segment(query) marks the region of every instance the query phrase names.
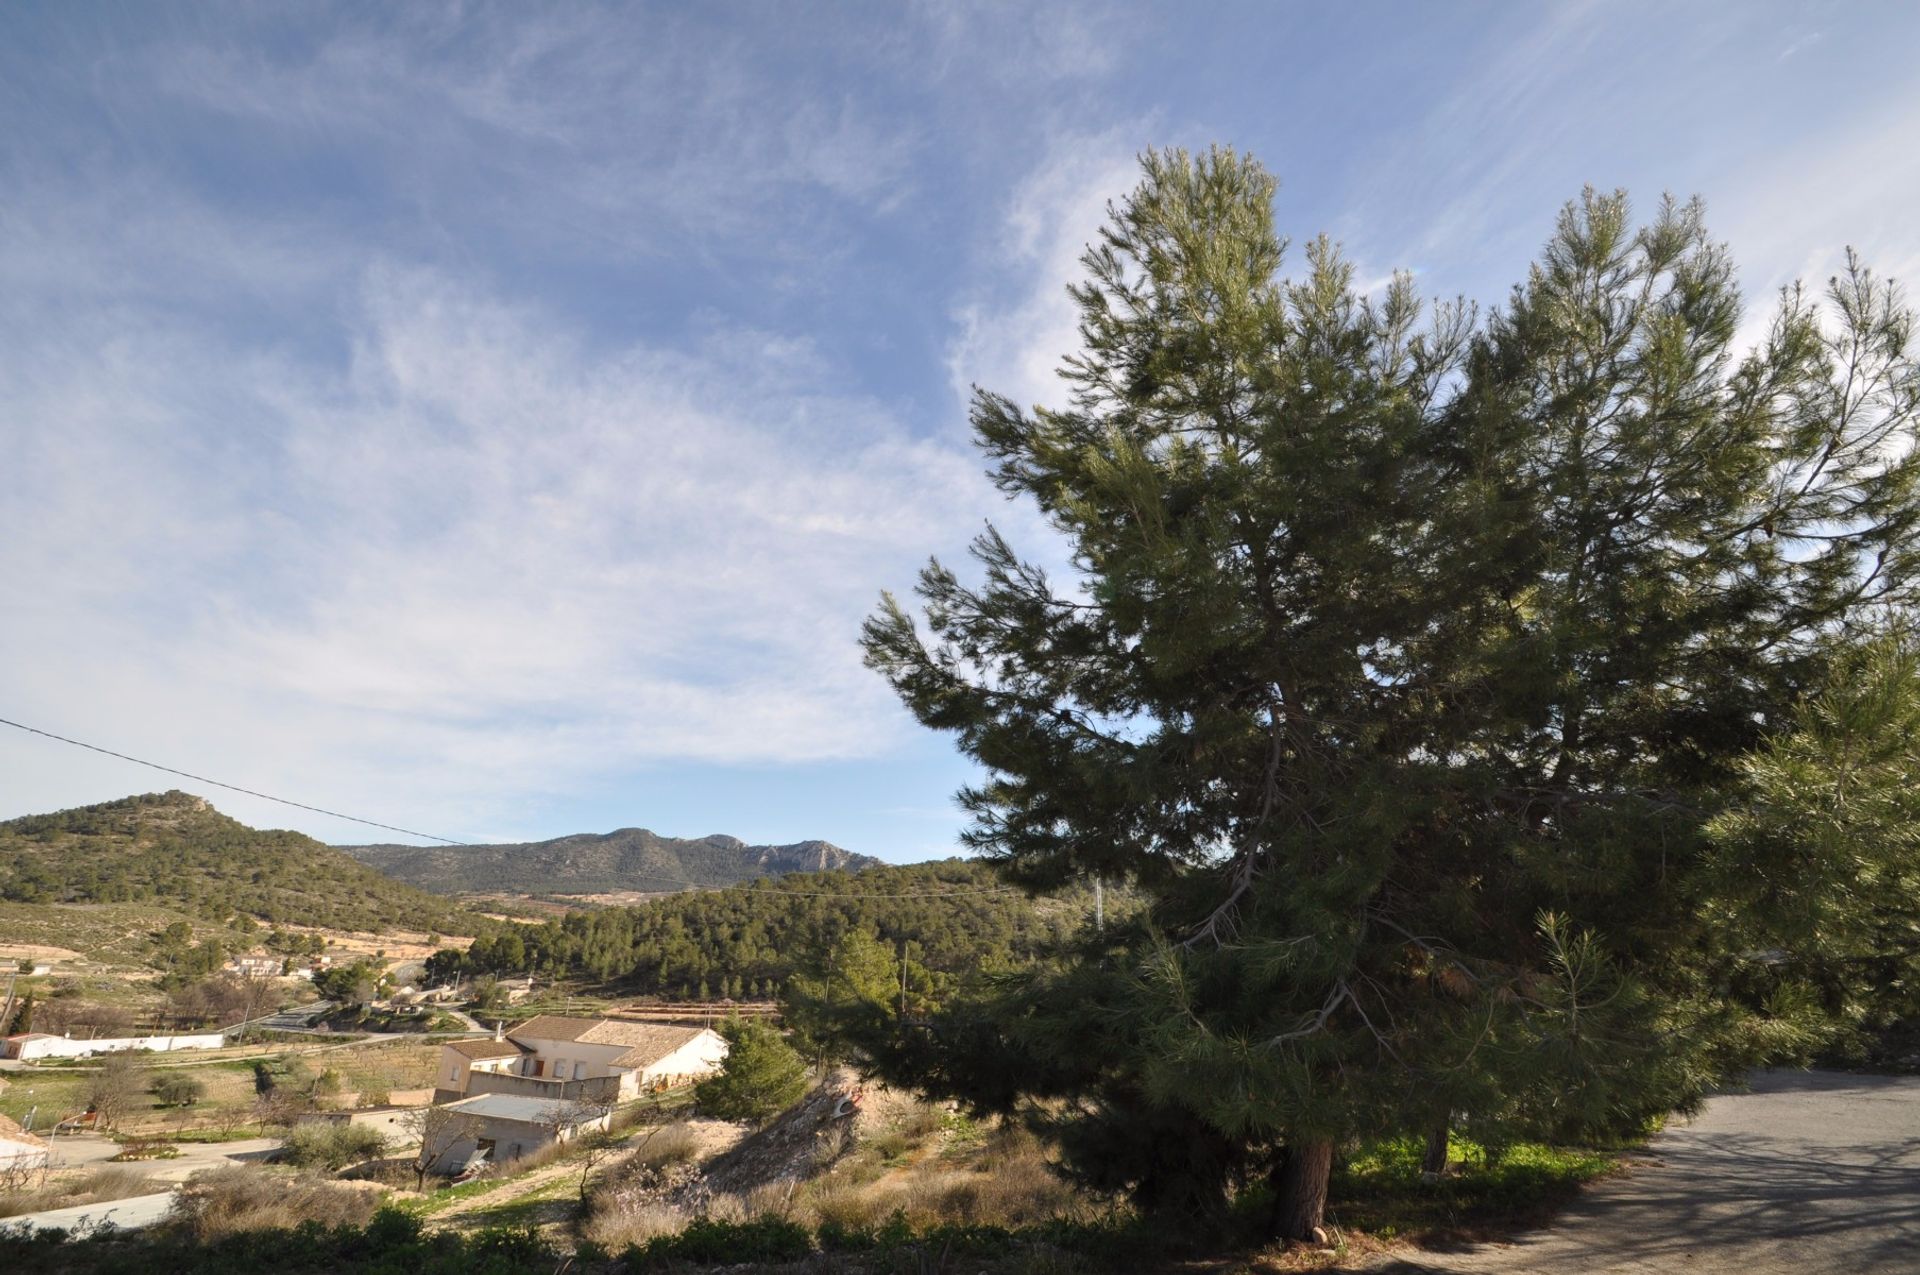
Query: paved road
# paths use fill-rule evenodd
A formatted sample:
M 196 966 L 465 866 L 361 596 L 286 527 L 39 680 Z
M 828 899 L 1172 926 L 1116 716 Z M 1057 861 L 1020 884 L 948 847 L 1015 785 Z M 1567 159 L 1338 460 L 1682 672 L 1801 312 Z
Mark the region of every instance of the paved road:
M 1549 1227 L 1509 1244 L 1483 1244 L 1372 1265 L 1375 1275 L 1812 1275 L 1826 1273 L 1909 1275 L 1920 1271 L 1920 1078 L 1777 1072 L 1756 1077 L 1752 1092 L 1711 1099 L 1695 1121 L 1671 1124 L 1629 1174 L 1593 1186 Z
M 156 1224 L 165 1218 L 171 1210 L 176 1196 L 169 1192 L 0 1218 L 0 1230 L 16 1228 L 28 1231 L 55 1229 L 85 1232 L 108 1226 L 118 1229 L 136 1229 Z
M 282 1009 L 253 1021 L 251 1025 L 266 1030 L 286 1032 L 312 1031 L 310 1024 L 334 1008 L 334 1003 L 325 999 Z M 249 1024 L 240 1024 L 236 1027 L 245 1027 Z
M 200 1170 L 262 1160 L 281 1144 L 278 1139 L 255 1138 L 216 1143 L 176 1143 L 181 1154 L 175 1159 L 129 1162 L 123 1167 L 146 1176 L 172 1182 L 183 1181 Z M 114 1140 L 94 1134 L 60 1135 L 52 1140 L 53 1168 L 76 1168 L 105 1164 L 122 1148 Z

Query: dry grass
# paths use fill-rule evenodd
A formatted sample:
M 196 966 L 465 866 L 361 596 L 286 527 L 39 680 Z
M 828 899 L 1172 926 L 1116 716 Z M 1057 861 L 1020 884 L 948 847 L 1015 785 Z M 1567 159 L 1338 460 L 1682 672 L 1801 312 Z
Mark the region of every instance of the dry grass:
M 898 1214 L 916 1229 L 945 1225 L 992 1225 L 1016 1227 L 1087 1213 L 1086 1202 L 1053 1172 L 1046 1158 L 1035 1148 L 1023 1155 L 1003 1154 L 992 1167 L 923 1166 L 864 1182 L 836 1172 L 806 1185 L 794 1195 L 791 1217 L 812 1227 L 830 1223 L 854 1230 L 877 1227 Z
M 619 1211 L 597 1212 L 585 1223 L 583 1235 L 609 1252 L 617 1253 L 632 1245 L 641 1244 L 657 1236 L 679 1233 L 691 1219 L 682 1210 L 663 1202 L 649 1202 Z
M 595 1195 L 584 1235 L 612 1252 L 681 1229 L 698 1213 L 718 1221 L 743 1222 L 771 1216 L 812 1228 L 830 1225 L 852 1232 L 880 1230 L 898 1216 L 916 1231 L 943 1225 L 1021 1227 L 1061 1218 L 1091 1219 L 1097 1208 L 1056 1174 L 1040 1141 L 1018 1128 L 967 1129 L 958 1137 L 938 1107 L 891 1102 L 880 1125 L 829 1169 L 804 1182 L 777 1180 L 745 1193 L 717 1195 L 694 1207 L 670 1204 L 688 1171 L 672 1164 L 664 1153 L 678 1148 L 680 1138 L 641 1151 L 618 1166 Z M 673 1127 L 668 1125 L 655 1138 L 656 1144 Z
M 169 1185 L 130 1168 L 100 1167 L 67 1174 L 54 1174 L 34 1186 L 0 1193 L 0 1217 L 9 1217 L 51 1209 L 96 1203 L 161 1192 Z
M 196 1177 L 182 1190 L 172 1224 L 202 1243 L 222 1235 L 257 1230 L 292 1228 L 311 1221 L 327 1226 L 364 1226 L 376 1211 L 382 1192 L 362 1185 L 341 1183 L 314 1176 L 290 1176 L 242 1166 L 214 1170 Z
M 637 1136 L 634 1141 L 634 1150 L 629 1158 L 631 1162 L 652 1167 L 686 1163 L 696 1160 L 701 1148 L 701 1139 L 686 1121 L 677 1121 Z

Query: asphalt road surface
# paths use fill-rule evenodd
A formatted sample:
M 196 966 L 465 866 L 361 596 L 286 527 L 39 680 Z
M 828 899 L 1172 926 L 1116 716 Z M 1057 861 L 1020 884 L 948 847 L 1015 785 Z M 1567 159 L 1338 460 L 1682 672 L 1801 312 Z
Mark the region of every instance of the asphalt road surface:
M 262 1160 L 281 1145 L 279 1139 L 258 1138 L 216 1143 L 177 1143 L 179 1155 L 176 1159 L 136 1161 L 125 1165 L 128 1170 L 150 1178 L 173 1182 L 183 1181 L 202 1170 Z M 51 1141 L 52 1166 L 57 1169 L 73 1169 L 107 1164 L 121 1149 L 120 1144 L 99 1134 L 60 1135 Z
M 1503 1244 L 1479 1244 L 1371 1265 L 1374 1275 L 1847 1275 L 1920 1274 L 1920 1078 L 1777 1072 L 1755 1077 L 1751 1092 L 1715 1097 L 1692 1122 L 1673 1121 L 1628 1174 L 1594 1185 L 1548 1227 Z
M 165 1219 L 174 1204 L 174 1193 L 169 1192 L 72 1207 L 0 1219 L 0 1230 L 15 1229 L 27 1232 L 56 1229 L 83 1234 L 106 1228 L 131 1230 L 153 1225 Z

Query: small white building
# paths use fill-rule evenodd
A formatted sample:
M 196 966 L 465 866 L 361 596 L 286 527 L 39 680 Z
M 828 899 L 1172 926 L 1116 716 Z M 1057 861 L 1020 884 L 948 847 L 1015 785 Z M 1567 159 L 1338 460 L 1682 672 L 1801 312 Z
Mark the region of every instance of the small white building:
M 6 1115 L 0 1113 L 0 1174 L 9 1174 L 46 1168 L 50 1153 L 48 1142 L 28 1132 Z
M 715 1031 L 700 1027 L 541 1015 L 487 1041 L 462 1040 L 443 1046 L 437 1088 L 450 1095 L 503 1090 L 537 1096 L 626 1100 L 647 1092 L 695 1082 L 718 1071 L 727 1053 L 726 1041 Z
M 458 1114 L 459 1119 L 438 1142 L 437 1152 L 430 1166 L 435 1172 L 455 1174 L 479 1162 L 508 1163 L 559 1141 L 565 1142 L 586 1132 L 608 1128 L 611 1110 L 564 1100 L 495 1093 L 480 1095 L 447 1105 L 446 1110 Z
M 164 1052 L 186 1049 L 218 1049 L 225 1044 L 224 1034 L 219 1032 L 184 1035 L 162 1035 L 114 1038 L 79 1039 L 47 1033 L 30 1032 L 7 1037 L 0 1054 L 7 1058 L 25 1061 L 47 1058 L 84 1058 L 106 1053 L 140 1050 Z

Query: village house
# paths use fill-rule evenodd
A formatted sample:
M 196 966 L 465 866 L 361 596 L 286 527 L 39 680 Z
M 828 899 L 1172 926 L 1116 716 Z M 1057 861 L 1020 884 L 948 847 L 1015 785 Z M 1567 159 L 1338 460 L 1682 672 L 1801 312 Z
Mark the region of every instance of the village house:
M 446 1105 L 448 1110 L 461 1116 L 431 1161 L 431 1168 L 438 1173 L 457 1174 L 480 1163 L 507 1163 L 535 1152 L 555 1142 L 564 1142 L 587 1132 L 606 1129 L 610 1123 L 610 1109 L 561 1099 L 497 1093 L 480 1095 Z
M 237 974 L 244 978 L 266 978 L 280 976 L 284 963 L 281 957 L 258 954 L 250 954 L 231 958 L 222 966 L 225 971 Z
M 502 1093 L 611 1103 L 702 1079 L 718 1070 L 727 1050 L 726 1041 L 710 1028 L 540 1015 L 490 1040 L 462 1040 L 443 1046 L 436 1086 L 436 1102 L 481 1093 Z
M 381 1134 L 392 1148 L 399 1149 L 418 1144 L 416 1121 L 419 1110 L 428 1104 L 431 1090 L 398 1091 L 391 1095 L 392 1101 L 378 1106 L 316 1111 L 301 1114 L 296 1121 L 300 1125 L 347 1126 L 372 1129 Z

